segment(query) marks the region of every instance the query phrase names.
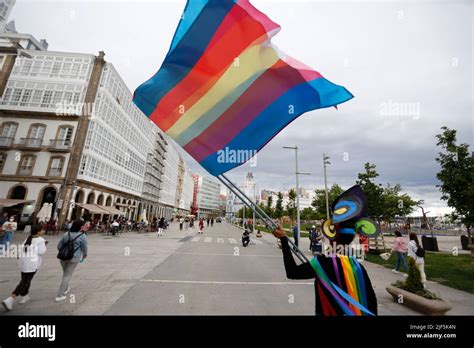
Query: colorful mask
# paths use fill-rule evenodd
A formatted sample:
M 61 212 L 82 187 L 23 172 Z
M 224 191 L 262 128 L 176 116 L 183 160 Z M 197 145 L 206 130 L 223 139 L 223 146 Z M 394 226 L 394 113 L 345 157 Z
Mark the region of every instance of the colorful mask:
M 322 234 L 330 240 L 336 240 L 339 234 L 346 234 L 355 236 L 356 233 L 372 238 L 375 238 L 381 232 L 380 227 L 377 223 L 368 217 L 368 207 L 366 198 L 362 189 L 359 185 L 355 185 L 336 198 L 331 207 L 331 219 L 325 220 L 322 226 Z

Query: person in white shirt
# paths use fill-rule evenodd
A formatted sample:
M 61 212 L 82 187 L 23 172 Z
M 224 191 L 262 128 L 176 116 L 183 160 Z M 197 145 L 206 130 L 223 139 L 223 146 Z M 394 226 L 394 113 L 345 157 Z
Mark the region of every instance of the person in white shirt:
M 426 288 L 426 274 L 424 270 L 424 269 L 425 262 L 424 257 L 421 257 L 416 254 L 418 249 L 420 245 L 417 235 L 414 233 L 410 233 L 409 236 L 410 242 L 409 240 L 408 247 L 408 256 L 411 257 L 415 260 L 416 264 L 417 265 L 420 272 L 422 282 L 424 287 Z
M 19 266 L 21 273 L 21 280 L 20 282 L 10 296 L 2 302 L 7 311 L 12 311 L 15 298 L 21 295 L 22 299 L 19 304 L 25 304 L 30 298 L 28 295 L 32 279 L 40 267 L 41 265 L 43 255 L 46 253 L 46 246 L 47 242 L 41 237 L 45 231 L 41 225 L 34 225 L 31 230 L 31 233 L 23 244 L 22 251 L 19 256 Z

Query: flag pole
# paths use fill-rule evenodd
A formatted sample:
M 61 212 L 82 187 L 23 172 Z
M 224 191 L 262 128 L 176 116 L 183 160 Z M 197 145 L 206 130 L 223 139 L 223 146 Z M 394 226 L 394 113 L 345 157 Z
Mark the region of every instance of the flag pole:
M 257 205 L 253 201 L 247 197 L 245 193 L 240 190 L 237 186 L 224 175 L 223 174 L 217 177 L 231 192 L 232 192 L 246 205 L 254 212 L 269 226 L 274 230 L 279 226 Z M 295 255 L 302 262 L 310 262 L 307 258 L 295 244 L 288 238 L 288 241 L 292 247 L 291 249 Z

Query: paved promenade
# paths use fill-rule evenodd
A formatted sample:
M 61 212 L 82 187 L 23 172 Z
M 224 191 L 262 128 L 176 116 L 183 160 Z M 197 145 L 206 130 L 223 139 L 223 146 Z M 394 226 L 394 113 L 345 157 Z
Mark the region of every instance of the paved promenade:
M 253 238 L 250 247 L 243 248 L 240 241 L 242 231 L 226 223 L 207 228 L 203 235 L 198 235 L 196 230 L 179 231 L 176 223 L 160 237 L 150 233 L 145 234 L 129 233 L 115 238 L 98 235 L 88 236 L 90 246 L 89 257 L 77 268 L 71 283 L 71 295 L 68 300 L 60 303 L 53 302 L 62 276 L 56 250 L 57 236 L 46 236 L 50 243 L 41 268 L 32 283 L 30 294 L 31 301 L 24 305 L 16 304 L 13 312 L 7 313 L 0 307 L 0 315 L 46 315 L 55 314 L 64 315 L 245 315 L 314 315 L 314 289 L 312 280 L 294 281 L 286 279 L 281 254 L 272 235 L 266 233 L 262 239 Z M 365 262 L 377 295 L 380 315 L 419 315 L 415 312 L 394 302 L 385 290 L 385 286 L 402 277 L 383 267 Z M 449 314 L 474 315 L 474 295 L 428 281 L 428 287 L 453 303 L 453 309 Z M 0 298 L 6 298 L 20 280 L 16 258 L 0 259 Z M 14 243 L 21 243 L 26 236 L 17 232 Z M 302 247 L 307 250 L 308 240 L 303 238 Z

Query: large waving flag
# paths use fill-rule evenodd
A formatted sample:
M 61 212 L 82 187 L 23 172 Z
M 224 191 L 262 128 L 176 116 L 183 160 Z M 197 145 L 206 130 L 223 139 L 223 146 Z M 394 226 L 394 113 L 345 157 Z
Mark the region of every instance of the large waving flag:
M 271 42 L 272 37 L 280 30 L 279 26 L 258 10 L 247 0 L 188 0 L 184 13 L 177 29 L 170 49 L 159 71 L 135 91 L 134 102 L 160 128 L 180 145 L 210 173 L 216 176 L 242 164 L 262 148 L 287 125 L 303 113 L 316 109 L 336 106 L 354 97 L 345 88 L 334 84 L 324 78 L 317 72 L 280 52 Z

